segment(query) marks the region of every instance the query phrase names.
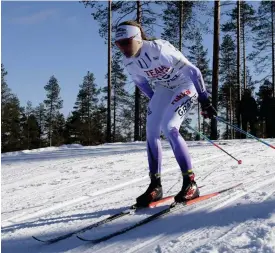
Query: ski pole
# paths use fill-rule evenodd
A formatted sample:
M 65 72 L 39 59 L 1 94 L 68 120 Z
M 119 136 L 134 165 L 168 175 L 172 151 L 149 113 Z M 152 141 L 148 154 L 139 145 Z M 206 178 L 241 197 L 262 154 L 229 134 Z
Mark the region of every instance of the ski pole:
M 188 125 L 185 125 L 189 128 L 198 134 L 203 138 L 205 139 L 213 145 L 221 150 L 232 158 L 238 162 L 238 164 L 242 164 L 242 160 L 239 160 L 230 154 L 222 148 L 217 144 L 215 143 L 203 134 L 195 129 Z
M 261 142 L 266 145 L 274 149 L 275 149 L 275 146 L 272 145 L 260 139 L 253 135 L 252 135 L 249 133 L 245 131 L 230 123 L 226 121 L 222 118 L 218 116 L 214 117 L 219 121 L 220 121 L 232 127 L 236 130 L 250 137 L 255 139 L 260 142 Z

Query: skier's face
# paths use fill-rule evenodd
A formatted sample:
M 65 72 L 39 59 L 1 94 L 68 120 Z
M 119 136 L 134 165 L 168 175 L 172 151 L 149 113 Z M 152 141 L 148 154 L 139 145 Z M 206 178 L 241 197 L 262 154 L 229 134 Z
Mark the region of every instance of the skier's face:
M 133 56 L 136 55 L 140 48 L 142 43 L 138 41 L 134 40 L 134 37 L 130 37 L 132 38 L 122 39 L 115 42 L 117 46 L 124 55 L 128 58 Z

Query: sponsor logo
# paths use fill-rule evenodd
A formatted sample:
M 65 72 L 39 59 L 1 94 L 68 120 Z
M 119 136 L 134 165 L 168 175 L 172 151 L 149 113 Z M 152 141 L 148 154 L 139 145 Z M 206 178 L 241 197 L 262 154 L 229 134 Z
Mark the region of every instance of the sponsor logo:
M 123 37 L 126 33 L 127 32 L 125 28 L 121 28 L 121 27 L 117 29 L 116 32 L 116 37 Z
M 177 112 L 182 119 L 184 116 L 188 111 L 194 103 L 195 102 L 197 98 L 197 94 L 196 94 L 192 97 L 190 97 L 179 106 L 176 108 L 175 112 Z
M 127 30 L 125 28 L 119 27 L 117 30 L 117 32 L 123 32 Z
M 182 92 L 178 95 L 176 97 L 171 104 L 173 105 L 180 100 L 186 96 L 187 96 L 191 94 L 190 90 L 185 90 L 187 91 Z
M 160 77 L 166 74 L 166 73 L 171 69 L 164 66 L 159 66 L 161 67 L 157 67 L 153 69 L 146 71 L 144 71 L 147 75 L 149 78 L 155 78 Z

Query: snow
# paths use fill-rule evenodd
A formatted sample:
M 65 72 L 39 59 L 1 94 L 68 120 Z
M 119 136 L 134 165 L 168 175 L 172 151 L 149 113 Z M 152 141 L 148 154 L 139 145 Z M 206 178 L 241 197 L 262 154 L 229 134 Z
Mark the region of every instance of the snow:
M 2 154 L 2 252 L 22 253 L 83 252 L 150 252 L 154 253 L 183 252 L 201 253 L 242 252 L 275 252 L 275 150 L 268 147 L 254 140 L 236 140 L 215 142 L 244 163 L 238 166 L 237 162 L 207 142 L 188 142 L 198 185 L 203 186 L 200 190 L 202 195 L 243 182 L 243 185 L 228 192 L 182 210 L 96 245 L 78 240 L 75 236 L 51 245 L 41 243 L 31 238 L 32 235 L 45 239 L 60 235 L 84 227 L 125 209 L 134 202 L 135 198 L 147 188 L 149 182 L 147 164 L 146 146 L 144 142 L 117 143 L 88 147 L 75 144 L 56 147 L 22 151 Z M 163 142 L 163 174 L 162 178 L 165 195 L 177 194 L 181 187 L 180 172 L 168 142 Z M 168 204 L 152 209 L 146 209 L 81 234 L 87 238 L 97 238 L 130 225 L 166 207 Z M 275 145 L 275 139 L 266 139 L 270 144 Z

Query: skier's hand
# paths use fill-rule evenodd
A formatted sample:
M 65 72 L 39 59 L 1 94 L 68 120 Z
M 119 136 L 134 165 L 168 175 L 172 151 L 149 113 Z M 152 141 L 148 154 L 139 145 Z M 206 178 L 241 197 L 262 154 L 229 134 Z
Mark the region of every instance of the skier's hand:
M 201 115 L 205 118 L 209 118 L 211 119 L 215 117 L 213 116 L 217 116 L 217 112 L 208 99 L 207 101 L 201 102 L 201 108 L 202 110 Z

